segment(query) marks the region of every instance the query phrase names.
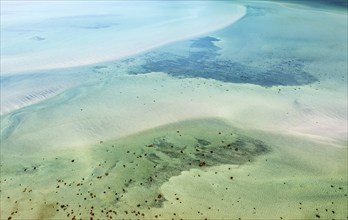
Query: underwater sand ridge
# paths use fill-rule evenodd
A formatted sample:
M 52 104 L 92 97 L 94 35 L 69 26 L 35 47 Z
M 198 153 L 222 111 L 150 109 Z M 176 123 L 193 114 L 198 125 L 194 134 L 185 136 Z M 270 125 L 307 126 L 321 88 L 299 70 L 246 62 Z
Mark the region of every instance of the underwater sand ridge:
M 270 152 L 270 147 L 261 141 L 239 134 L 235 129 L 218 119 L 199 119 L 181 122 L 163 126 L 140 133 L 118 141 L 100 141 L 99 146 L 93 146 L 87 152 L 71 151 L 71 154 L 63 152 L 54 156 L 34 159 L 17 164 L 11 159 L 3 159 L 2 170 L 2 197 L 7 196 L 8 205 L 17 203 L 24 204 L 29 200 L 34 207 L 40 206 L 40 201 L 31 202 L 34 198 L 27 194 L 27 190 L 40 191 L 39 197 L 43 197 L 46 202 L 53 205 L 42 204 L 40 209 L 34 208 L 26 214 L 40 218 L 59 218 L 66 205 L 61 208 L 57 204 L 64 204 L 69 203 L 70 209 L 67 217 L 78 215 L 72 211 L 81 205 L 93 204 L 99 208 L 103 206 L 116 208 L 119 217 L 128 215 L 124 212 L 119 214 L 119 209 L 136 207 L 140 210 L 153 207 L 159 208 L 166 199 L 159 191 L 159 187 L 173 176 L 177 176 L 183 171 L 193 168 L 202 169 L 222 164 L 231 164 L 240 165 L 253 162 L 258 155 Z M 15 187 L 12 182 L 20 183 L 24 177 L 28 186 L 23 188 L 22 194 L 14 189 L 8 191 L 3 189 Z M 95 215 L 101 217 L 108 215 L 101 212 Z M 48 209 L 49 216 L 44 215 L 44 209 Z M 21 209 L 19 205 L 18 212 L 9 216 L 15 217 Z M 56 214 L 50 213 L 57 208 Z M 86 212 L 78 217 L 86 216 Z M 225 181 L 232 181 L 232 177 Z M 54 174 L 55 178 L 49 177 Z

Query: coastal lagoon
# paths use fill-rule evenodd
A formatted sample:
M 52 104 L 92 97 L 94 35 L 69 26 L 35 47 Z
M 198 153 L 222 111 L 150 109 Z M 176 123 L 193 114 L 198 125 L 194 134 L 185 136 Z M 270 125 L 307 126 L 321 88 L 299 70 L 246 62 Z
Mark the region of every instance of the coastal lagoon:
M 347 170 L 347 15 L 346 6 L 292 2 L 253 1 L 217 2 L 154 1 L 150 2 L 1 2 L 1 219 L 302 219 L 347 219 Z

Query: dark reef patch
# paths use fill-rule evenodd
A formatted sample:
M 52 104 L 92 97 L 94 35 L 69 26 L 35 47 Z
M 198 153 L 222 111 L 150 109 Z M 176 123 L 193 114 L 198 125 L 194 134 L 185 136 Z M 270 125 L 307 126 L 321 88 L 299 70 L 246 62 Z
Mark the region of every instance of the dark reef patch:
M 155 179 L 151 177 L 150 181 L 146 181 L 146 185 L 161 184 L 167 181 L 170 177 L 179 175 L 182 171 L 194 168 L 207 167 L 225 164 L 241 165 L 247 162 L 251 162 L 258 156 L 270 152 L 270 147 L 263 142 L 243 135 L 238 135 L 238 138 L 222 138 L 221 144 L 213 143 L 207 140 L 200 139 L 196 139 L 196 143 L 187 145 L 175 144 L 169 140 L 171 139 L 166 137 L 155 138 L 152 143 L 154 152 L 146 155 L 148 156 L 145 157 L 156 165 L 154 172 Z M 169 161 L 168 158 L 172 158 Z
M 189 49 L 189 56 L 181 56 L 168 53 L 162 53 L 154 55 L 150 54 L 143 65 L 134 67 L 128 72 L 131 74 L 145 74 L 151 72 L 165 72 L 175 77 L 194 78 L 202 78 L 213 79 L 225 82 L 238 83 L 245 83 L 254 84 L 266 87 L 275 86 L 292 86 L 309 84 L 318 81 L 315 77 L 304 71 L 304 61 L 292 59 L 283 60 L 270 68 L 259 68 L 229 60 L 224 60 L 219 58 L 219 50 L 222 50 L 213 43 L 218 41 L 218 39 L 211 37 L 203 37 L 193 41 Z

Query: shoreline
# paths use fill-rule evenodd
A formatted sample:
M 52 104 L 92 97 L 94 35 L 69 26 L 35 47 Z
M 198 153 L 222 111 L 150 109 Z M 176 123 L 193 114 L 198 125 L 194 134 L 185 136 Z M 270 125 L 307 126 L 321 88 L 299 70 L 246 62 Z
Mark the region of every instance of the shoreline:
M 204 25 L 201 24 L 207 22 L 205 11 L 201 12 L 203 15 L 195 15 L 191 18 L 187 18 L 192 28 L 189 28 L 180 24 L 176 24 L 177 21 L 169 21 L 178 26 L 171 29 L 162 31 L 164 24 L 156 24 L 152 26 L 153 30 L 142 30 L 145 31 L 150 31 L 158 32 L 159 36 L 144 36 L 145 40 L 145 44 L 140 46 L 142 40 L 132 37 L 130 41 L 134 42 L 136 46 L 130 44 L 126 47 L 122 47 L 118 46 L 110 50 L 110 46 L 101 44 L 103 48 L 93 48 L 101 51 L 89 56 L 81 56 L 82 52 L 69 54 L 56 54 L 55 61 L 53 62 L 46 59 L 46 63 L 41 59 L 52 56 L 54 54 L 49 54 L 45 55 L 45 51 L 39 52 L 36 54 L 8 57 L 3 55 L 2 58 L 1 72 L 2 76 L 9 76 L 19 74 L 25 74 L 37 71 L 43 71 L 56 70 L 68 68 L 73 68 L 86 67 L 93 65 L 115 61 L 131 57 L 137 55 L 177 42 L 186 40 L 208 34 L 225 28 L 232 25 L 246 15 L 246 7 L 240 4 L 232 3 L 224 3 L 222 4 L 232 6 L 229 11 L 225 8 L 222 8 L 226 14 L 223 16 L 219 15 L 212 18 L 216 19 L 208 22 L 212 24 Z M 149 27 L 145 26 L 130 31 L 135 35 L 139 35 L 139 31 Z M 171 38 L 176 34 L 181 32 L 185 30 L 187 31 L 175 38 Z M 212 11 L 221 9 L 222 6 L 216 6 L 216 8 L 211 8 Z M 198 22 L 199 19 L 203 19 L 203 22 Z M 18 67 L 18 63 L 21 63 L 21 67 Z M 162 32 L 166 35 L 161 36 Z M 29 57 L 35 55 L 35 58 Z M 173 24 L 165 24 L 169 26 Z M 199 18 L 200 16 L 204 18 Z

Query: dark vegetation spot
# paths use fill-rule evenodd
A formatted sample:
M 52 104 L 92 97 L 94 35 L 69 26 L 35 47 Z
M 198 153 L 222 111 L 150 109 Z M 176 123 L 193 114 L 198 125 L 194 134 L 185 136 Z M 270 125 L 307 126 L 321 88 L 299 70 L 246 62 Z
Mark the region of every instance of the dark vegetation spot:
M 206 165 L 205 161 L 200 161 L 199 164 L 200 168 L 201 167 Z
M 42 41 L 46 39 L 43 37 L 37 36 L 35 36 L 29 39 L 36 41 Z
M 196 139 L 198 143 L 198 144 L 206 146 L 206 145 L 210 145 L 212 143 L 204 139 L 202 139 L 196 138 Z
M 95 68 L 93 69 L 98 70 L 108 68 L 108 66 L 102 65 L 98 65 L 93 67 Z

